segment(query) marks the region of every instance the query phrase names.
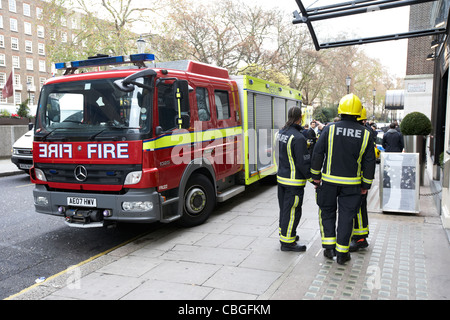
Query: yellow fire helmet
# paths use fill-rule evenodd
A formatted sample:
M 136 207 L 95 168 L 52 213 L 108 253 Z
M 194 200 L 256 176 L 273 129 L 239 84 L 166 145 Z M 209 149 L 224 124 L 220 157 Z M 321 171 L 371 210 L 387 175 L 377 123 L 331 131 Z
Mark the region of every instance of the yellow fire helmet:
M 346 94 L 340 101 L 338 109 L 338 114 L 353 115 L 360 116 L 362 107 L 361 101 L 360 100 L 356 95 L 352 94 Z
M 361 114 L 360 115 L 357 119 L 357 121 L 367 120 L 367 111 L 365 107 L 363 106 L 361 110 Z

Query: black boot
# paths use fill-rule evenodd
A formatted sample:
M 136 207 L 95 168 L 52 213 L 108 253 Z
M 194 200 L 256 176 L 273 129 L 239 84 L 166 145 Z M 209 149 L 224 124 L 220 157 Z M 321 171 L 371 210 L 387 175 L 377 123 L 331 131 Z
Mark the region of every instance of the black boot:
M 324 251 L 323 252 L 325 257 L 329 259 L 334 259 L 332 258 L 336 256 L 336 252 L 335 249 L 324 249 Z
M 281 251 L 288 251 L 301 252 L 306 251 L 306 245 L 298 244 L 295 242 L 291 243 L 281 243 Z
M 338 264 L 343 265 L 348 261 L 351 260 L 350 253 L 346 252 L 348 253 L 342 253 L 338 254 L 336 260 Z
M 354 252 L 358 250 L 363 248 L 367 248 L 369 245 L 366 239 L 364 238 L 362 239 L 357 239 L 359 240 L 353 239 L 352 239 L 349 250 L 350 252 Z

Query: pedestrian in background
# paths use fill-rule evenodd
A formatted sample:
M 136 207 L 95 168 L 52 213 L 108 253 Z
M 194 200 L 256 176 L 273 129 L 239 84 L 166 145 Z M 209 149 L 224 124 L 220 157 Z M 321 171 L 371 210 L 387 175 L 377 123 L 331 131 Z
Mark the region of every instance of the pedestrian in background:
M 386 152 L 402 152 L 404 147 L 404 143 L 403 136 L 397 129 L 396 131 L 396 126 L 395 122 L 390 124 L 390 128 L 383 136 L 382 145 Z
M 302 132 L 306 138 L 307 140 L 307 144 L 310 155 L 311 155 L 315 144 L 317 140 L 316 135 L 315 126 L 316 128 L 316 123 L 313 119 L 310 124 L 311 125 L 310 127 L 306 124 L 304 129 Z
M 335 256 L 338 264 L 345 264 L 350 258 L 349 249 L 353 228 L 353 221 L 360 207 L 361 201 L 361 194 L 365 194 L 371 186 L 374 177 L 375 167 L 375 154 L 373 146 L 370 142 L 370 131 L 358 123 L 357 119 L 361 113 L 362 105 L 359 98 L 353 94 L 348 94 L 340 100 L 338 112 L 341 116 L 341 121 L 325 126 L 319 139 L 315 146 L 311 162 L 311 168 L 312 178 L 316 187 L 317 203 L 319 207 L 319 221 L 325 257 L 331 259 Z
M 293 251 L 300 252 L 306 250 L 306 245 L 296 243 L 298 239 L 296 232 L 302 213 L 302 208 L 304 192 L 304 188 L 307 180 L 310 176 L 310 155 L 308 151 L 306 139 L 302 132 L 301 122 L 302 116 L 300 107 L 292 107 L 288 112 L 288 119 L 285 125 L 279 132 L 276 137 L 276 143 L 279 145 L 274 149 L 278 151 L 277 160 L 278 170 L 277 174 L 278 190 L 278 199 L 280 211 L 279 220 L 279 230 L 281 246 L 281 251 Z

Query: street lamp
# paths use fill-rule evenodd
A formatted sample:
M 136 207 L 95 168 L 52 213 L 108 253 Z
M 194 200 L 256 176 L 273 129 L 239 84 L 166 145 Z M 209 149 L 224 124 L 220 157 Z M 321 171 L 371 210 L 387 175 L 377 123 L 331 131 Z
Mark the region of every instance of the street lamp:
M 375 102 L 376 94 L 376 90 L 374 87 L 373 92 L 373 113 L 372 117 L 374 121 L 375 117 L 375 113 L 374 115 L 375 109 Z
M 349 94 L 351 81 L 351 77 L 349 75 L 346 77 L 347 93 L 348 94 Z
M 140 37 L 137 41 L 137 50 L 139 54 L 144 53 L 145 53 L 146 46 L 146 42 L 142 37 L 142 35 L 140 35 Z

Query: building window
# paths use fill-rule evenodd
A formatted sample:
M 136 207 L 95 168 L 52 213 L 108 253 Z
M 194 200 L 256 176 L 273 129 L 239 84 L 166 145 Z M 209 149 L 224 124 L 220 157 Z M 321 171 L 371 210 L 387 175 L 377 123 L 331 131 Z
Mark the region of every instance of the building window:
M 45 55 L 45 44 L 43 43 L 38 43 L 38 54 L 41 55 Z
M 5 46 L 4 35 L 0 35 L 0 47 L 4 48 Z
M 72 29 L 78 29 L 78 23 L 77 18 L 74 17 L 71 19 Z
M 34 77 L 32 76 L 27 76 L 27 85 L 31 86 L 29 87 L 34 87 Z
M 2 28 L 4 28 L 3 23 L 3 16 L 0 16 L 0 28 L 4 29 Z
M 17 8 L 16 7 L 16 1 L 14 0 L 9 0 L 9 11 L 12 12 L 16 12 Z
M 26 58 L 26 69 L 29 70 L 33 70 L 33 59 L 31 58 Z
M 6 83 L 6 73 L 0 73 L 0 87 L 3 88 Z
M 46 72 L 46 65 L 45 60 L 39 60 L 39 71 L 42 72 Z
M 21 104 L 22 102 L 21 92 L 15 92 L 15 103 L 17 104 Z
M 19 56 L 12 56 L 12 62 L 13 68 L 20 68 L 20 61 Z
M 32 53 L 33 49 L 32 51 L 32 41 L 28 40 L 25 40 L 25 51 L 29 53 Z
M 36 9 L 36 13 L 37 19 L 41 19 L 42 17 L 43 9 L 38 7 Z
M 30 17 L 31 15 L 31 9 L 30 4 L 24 3 L 23 4 L 23 14 L 26 16 Z
M 15 51 L 19 50 L 19 42 L 18 38 L 11 37 L 11 49 L 13 50 L 17 50 Z
M 12 18 L 10 18 L 10 29 L 11 31 L 18 32 L 18 27 L 17 20 Z
M 16 74 L 14 74 L 14 87 L 19 87 L 21 83 L 21 79 L 20 75 Z
M 44 27 L 39 25 L 37 27 L 37 36 L 41 38 L 44 38 L 45 34 L 44 29 Z
M 32 35 L 32 28 L 31 23 L 28 22 L 24 22 L 24 33 L 28 35 Z
M 61 41 L 64 43 L 66 43 L 68 39 L 67 34 L 67 32 L 62 32 L 62 37 Z
M 6 59 L 5 54 L 0 54 L 0 66 L 6 66 Z

